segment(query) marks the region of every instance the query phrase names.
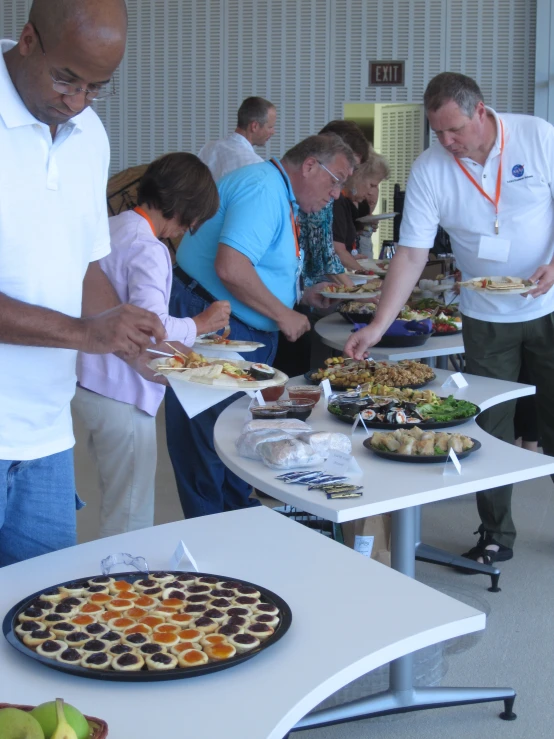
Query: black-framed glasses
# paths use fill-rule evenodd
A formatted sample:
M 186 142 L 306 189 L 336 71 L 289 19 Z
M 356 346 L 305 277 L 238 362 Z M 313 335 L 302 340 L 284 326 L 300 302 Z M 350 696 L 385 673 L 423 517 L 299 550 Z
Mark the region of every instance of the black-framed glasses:
M 73 96 L 83 92 L 85 93 L 85 98 L 90 101 L 97 100 L 106 99 L 115 95 L 116 93 L 115 81 L 112 79 L 108 84 L 102 85 L 95 85 L 90 88 L 83 88 L 77 85 L 58 79 L 49 70 L 49 74 L 53 82 L 52 86 L 55 91 L 65 96 Z M 44 56 L 47 55 L 39 32 L 34 23 L 30 20 L 30 24 L 33 28 L 39 42 L 40 47 Z

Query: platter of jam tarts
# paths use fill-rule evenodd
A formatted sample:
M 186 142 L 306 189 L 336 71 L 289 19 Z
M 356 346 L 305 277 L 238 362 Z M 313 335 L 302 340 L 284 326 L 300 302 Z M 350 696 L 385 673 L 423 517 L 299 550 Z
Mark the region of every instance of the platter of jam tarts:
M 227 668 L 247 660 L 278 641 L 290 627 L 292 614 L 287 602 L 267 589 L 239 579 L 203 573 L 158 571 L 147 573 L 125 573 L 87 577 L 46 588 L 22 600 L 9 611 L 3 621 L 3 632 L 9 643 L 19 651 L 51 668 L 82 677 L 120 681 L 150 681 L 186 678 Z

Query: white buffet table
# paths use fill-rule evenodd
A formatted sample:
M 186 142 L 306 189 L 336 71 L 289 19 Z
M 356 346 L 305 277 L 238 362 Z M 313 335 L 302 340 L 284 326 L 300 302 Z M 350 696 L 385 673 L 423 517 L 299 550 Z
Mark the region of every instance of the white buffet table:
M 215 425 L 214 441 L 217 454 L 230 469 L 258 489 L 304 511 L 338 523 L 392 511 L 392 567 L 413 578 L 415 571 L 415 557 L 420 545 L 418 535 L 421 505 L 554 473 L 554 458 L 524 450 L 493 438 L 471 421 L 456 428 L 482 442 L 482 448 L 462 461 L 462 474 L 443 475 L 443 464 L 411 464 L 381 459 L 363 447 L 364 429 L 356 429 L 353 439 L 353 453 L 362 471 L 360 478 L 364 486 L 363 497 L 349 500 L 328 500 L 321 491 L 308 490 L 307 486 L 286 484 L 276 479 L 276 473 L 257 461 L 238 457 L 234 443 L 248 415 L 247 410 L 249 399 L 240 399 L 224 410 Z M 330 722 L 384 713 L 488 701 L 505 700 L 505 711 L 500 715 L 508 721 L 516 717 L 512 710 L 515 694 L 511 689 L 485 688 L 414 688 L 412 656 L 405 656 L 392 663 L 389 690 L 342 707 L 326 709 L 306 717 L 298 724 L 298 728 L 323 725 Z M 484 410 L 496 404 L 535 393 L 535 387 L 465 374 L 469 384 L 461 390 L 441 387 L 451 373 L 436 369 L 437 380 L 427 387 L 442 395 L 451 394 L 475 403 Z M 320 401 L 308 421 L 315 430 L 349 431 L 349 427 L 328 413 L 325 401 Z M 426 559 L 451 564 L 457 558 L 457 565 L 470 562 L 427 547 Z M 493 590 L 498 590 L 499 570 L 473 562 L 473 569 L 491 574 Z M 298 383 L 300 378 L 293 378 L 292 384 Z
M 166 568 L 179 539 L 184 539 L 202 571 L 241 578 L 263 585 L 285 598 L 293 612 L 291 629 L 277 644 L 242 665 L 203 677 L 153 683 L 114 683 L 75 677 L 51 670 L 14 650 L 4 639 L 0 639 L 0 660 L 3 675 L 0 702 L 37 704 L 60 696 L 88 714 L 101 717 L 109 723 L 109 739 L 152 739 L 166 736 L 175 739 L 281 739 L 313 707 L 340 688 L 365 673 L 416 649 L 485 628 L 484 614 L 335 543 L 263 507 L 178 522 L 92 542 L 0 569 L 1 612 L 6 613 L 18 600 L 48 585 L 100 572 L 100 558 L 122 551 L 144 556 L 153 570 Z
M 373 359 L 399 361 L 405 359 L 431 359 L 464 353 L 462 334 L 458 334 L 432 337 L 422 346 L 409 348 L 387 348 L 373 347 L 370 351 Z M 345 321 L 337 312 L 318 320 L 314 327 L 322 342 L 332 348 L 342 352 L 345 344 L 352 331 L 353 326 Z

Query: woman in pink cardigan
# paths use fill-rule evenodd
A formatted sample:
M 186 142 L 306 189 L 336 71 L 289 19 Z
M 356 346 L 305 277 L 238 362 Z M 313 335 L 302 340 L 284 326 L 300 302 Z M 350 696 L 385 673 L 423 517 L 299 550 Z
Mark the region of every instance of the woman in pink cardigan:
M 133 304 L 157 313 L 166 328 L 167 336 L 188 346 L 193 346 L 197 335 L 221 329 L 229 323 L 230 303 L 219 300 L 195 318 L 175 318 L 168 315 L 168 307 L 172 278 L 172 267 L 169 253 L 161 238 L 179 239 L 188 230 L 193 231 L 215 214 L 219 206 L 218 192 L 208 167 L 191 153 L 172 153 L 159 158 L 148 167 L 138 188 L 138 207 L 110 218 L 111 253 L 99 261 L 122 302 Z M 89 450 L 98 468 L 102 494 L 100 535 L 104 537 L 153 525 L 157 450 L 155 416 L 164 396 L 165 386 L 145 380 L 127 364 L 114 355 L 96 355 L 80 354 L 78 362 L 78 386 L 72 408 L 87 430 Z

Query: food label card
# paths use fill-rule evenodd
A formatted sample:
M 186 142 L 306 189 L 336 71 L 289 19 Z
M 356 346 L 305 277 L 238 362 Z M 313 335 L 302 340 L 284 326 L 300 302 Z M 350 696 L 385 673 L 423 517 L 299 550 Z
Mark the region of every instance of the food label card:
M 198 573 L 198 565 L 190 552 L 182 540 L 181 539 L 170 561 L 170 570 L 189 570 L 191 569 Z
M 356 417 L 351 430 L 351 434 L 353 434 L 359 423 L 361 423 L 368 437 L 370 434 L 360 412 Z
M 335 475 L 340 475 L 347 474 L 350 469 L 350 464 L 352 459 L 352 455 L 332 449 L 323 467 L 324 472 Z
M 455 451 L 451 448 L 443 470 L 443 475 L 456 474 L 461 475 L 462 471 L 461 464 Z
M 369 558 L 370 558 L 372 553 L 374 541 L 374 536 L 364 535 L 355 535 L 354 550 Z
M 329 379 L 325 378 L 320 384 L 320 388 L 321 387 L 326 401 L 327 400 L 328 400 L 332 393 L 331 385 Z
M 443 383 L 442 387 L 452 387 L 463 388 L 468 386 L 468 383 L 462 373 L 456 372 L 449 376 L 445 382 Z

